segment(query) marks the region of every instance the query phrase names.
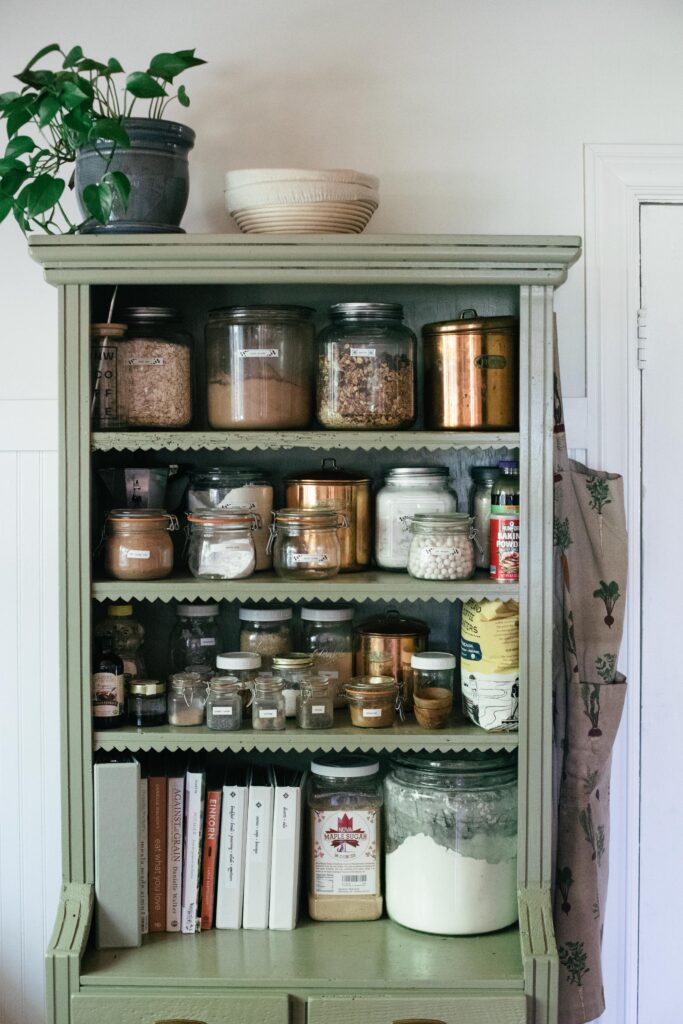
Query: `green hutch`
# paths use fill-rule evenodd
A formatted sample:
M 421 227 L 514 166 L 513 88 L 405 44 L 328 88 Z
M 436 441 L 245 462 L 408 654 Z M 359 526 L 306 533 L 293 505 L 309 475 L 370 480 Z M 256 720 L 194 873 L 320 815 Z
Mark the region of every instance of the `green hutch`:
M 376 235 L 336 236 L 139 236 L 34 238 L 30 249 L 60 296 L 60 450 L 62 830 L 63 887 L 47 958 L 49 1020 L 56 1024 L 152 1024 L 180 1018 L 203 1024 L 384 1024 L 407 1018 L 435 1019 L 446 1024 L 556 1024 L 558 961 L 551 917 L 551 748 L 553 293 L 581 251 L 578 237 Z M 511 749 L 519 750 L 519 925 L 499 933 L 465 938 L 432 936 L 409 931 L 388 920 L 366 923 L 303 923 L 292 932 L 214 930 L 193 936 L 165 933 L 145 936 L 141 948 L 96 951 L 90 936 L 93 901 L 93 750 L 261 751 L 274 758 L 303 758 L 313 751 Z M 205 728 L 92 731 L 90 712 L 91 628 L 106 600 L 131 600 L 142 619 L 170 627 L 176 600 L 217 600 L 230 614 L 243 600 L 327 600 L 357 603 L 360 613 L 384 609 L 386 602 L 428 611 L 443 635 L 452 621 L 454 600 L 489 596 L 519 599 L 521 699 L 519 734 L 488 733 L 466 723 L 445 732 L 424 732 L 414 724 L 365 733 L 344 722 L 325 732 L 216 733 Z M 90 433 L 90 328 L 91 316 L 104 319 L 116 284 L 118 305 L 141 302 L 179 306 L 194 336 L 200 366 L 204 319 L 209 307 L 256 302 L 299 302 L 323 312 L 332 302 L 362 299 L 402 302 L 413 328 L 475 308 L 481 314 L 518 314 L 520 321 L 520 433 L 300 431 L 292 432 L 217 432 L 197 423 L 180 432 Z M 378 471 L 402 458 L 444 461 L 461 480 L 471 462 L 519 448 L 523 515 L 519 584 L 490 582 L 486 577 L 459 583 L 433 582 L 379 571 L 342 575 L 325 582 L 285 582 L 267 571 L 240 582 L 207 582 L 179 575 L 155 582 L 132 583 L 101 578 L 92 571 L 93 478 L 99 467 L 221 461 L 235 456 L 269 467 L 313 466 L 324 454 L 335 453 L 346 466 L 370 464 Z

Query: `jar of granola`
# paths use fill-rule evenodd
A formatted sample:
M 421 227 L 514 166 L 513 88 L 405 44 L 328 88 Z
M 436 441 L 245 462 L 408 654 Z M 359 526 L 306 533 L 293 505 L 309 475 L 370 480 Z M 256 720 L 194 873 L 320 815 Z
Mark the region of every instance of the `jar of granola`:
M 128 326 L 127 337 L 121 347 L 123 365 L 119 380 L 119 386 L 123 393 L 123 411 L 128 427 L 169 429 L 186 427 L 192 418 L 192 338 L 183 328 L 178 311 L 167 307 L 137 306 L 123 310 L 122 319 Z

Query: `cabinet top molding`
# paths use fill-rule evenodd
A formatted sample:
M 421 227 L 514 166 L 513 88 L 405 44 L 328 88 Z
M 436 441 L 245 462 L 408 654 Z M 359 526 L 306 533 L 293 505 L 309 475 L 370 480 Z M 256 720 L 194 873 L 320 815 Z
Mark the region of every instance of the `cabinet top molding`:
M 412 235 L 178 235 L 56 236 L 33 236 L 30 241 L 31 256 L 44 267 L 46 279 L 52 284 L 147 283 L 187 284 L 280 282 L 309 283 L 330 281 L 347 283 L 520 284 L 557 286 L 566 279 L 568 267 L 581 256 L 581 238 L 574 236 Z

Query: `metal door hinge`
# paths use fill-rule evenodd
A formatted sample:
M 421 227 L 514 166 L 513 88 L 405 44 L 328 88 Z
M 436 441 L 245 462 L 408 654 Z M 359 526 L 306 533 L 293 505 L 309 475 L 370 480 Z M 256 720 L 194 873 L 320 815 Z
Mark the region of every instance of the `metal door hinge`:
M 642 371 L 645 367 L 647 356 L 646 350 L 647 336 L 647 308 L 640 308 L 637 312 L 637 355 L 638 369 Z

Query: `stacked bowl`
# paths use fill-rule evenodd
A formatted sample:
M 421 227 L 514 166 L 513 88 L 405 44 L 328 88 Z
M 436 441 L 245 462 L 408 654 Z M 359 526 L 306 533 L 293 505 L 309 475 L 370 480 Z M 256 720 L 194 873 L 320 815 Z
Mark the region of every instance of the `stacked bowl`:
M 350 170 L 254 169 L 227 171 L 225 181 L 225 196 L 226 208 L 244 233 L 361 233 L 379 204 L 379 180 L 374 176 Z

